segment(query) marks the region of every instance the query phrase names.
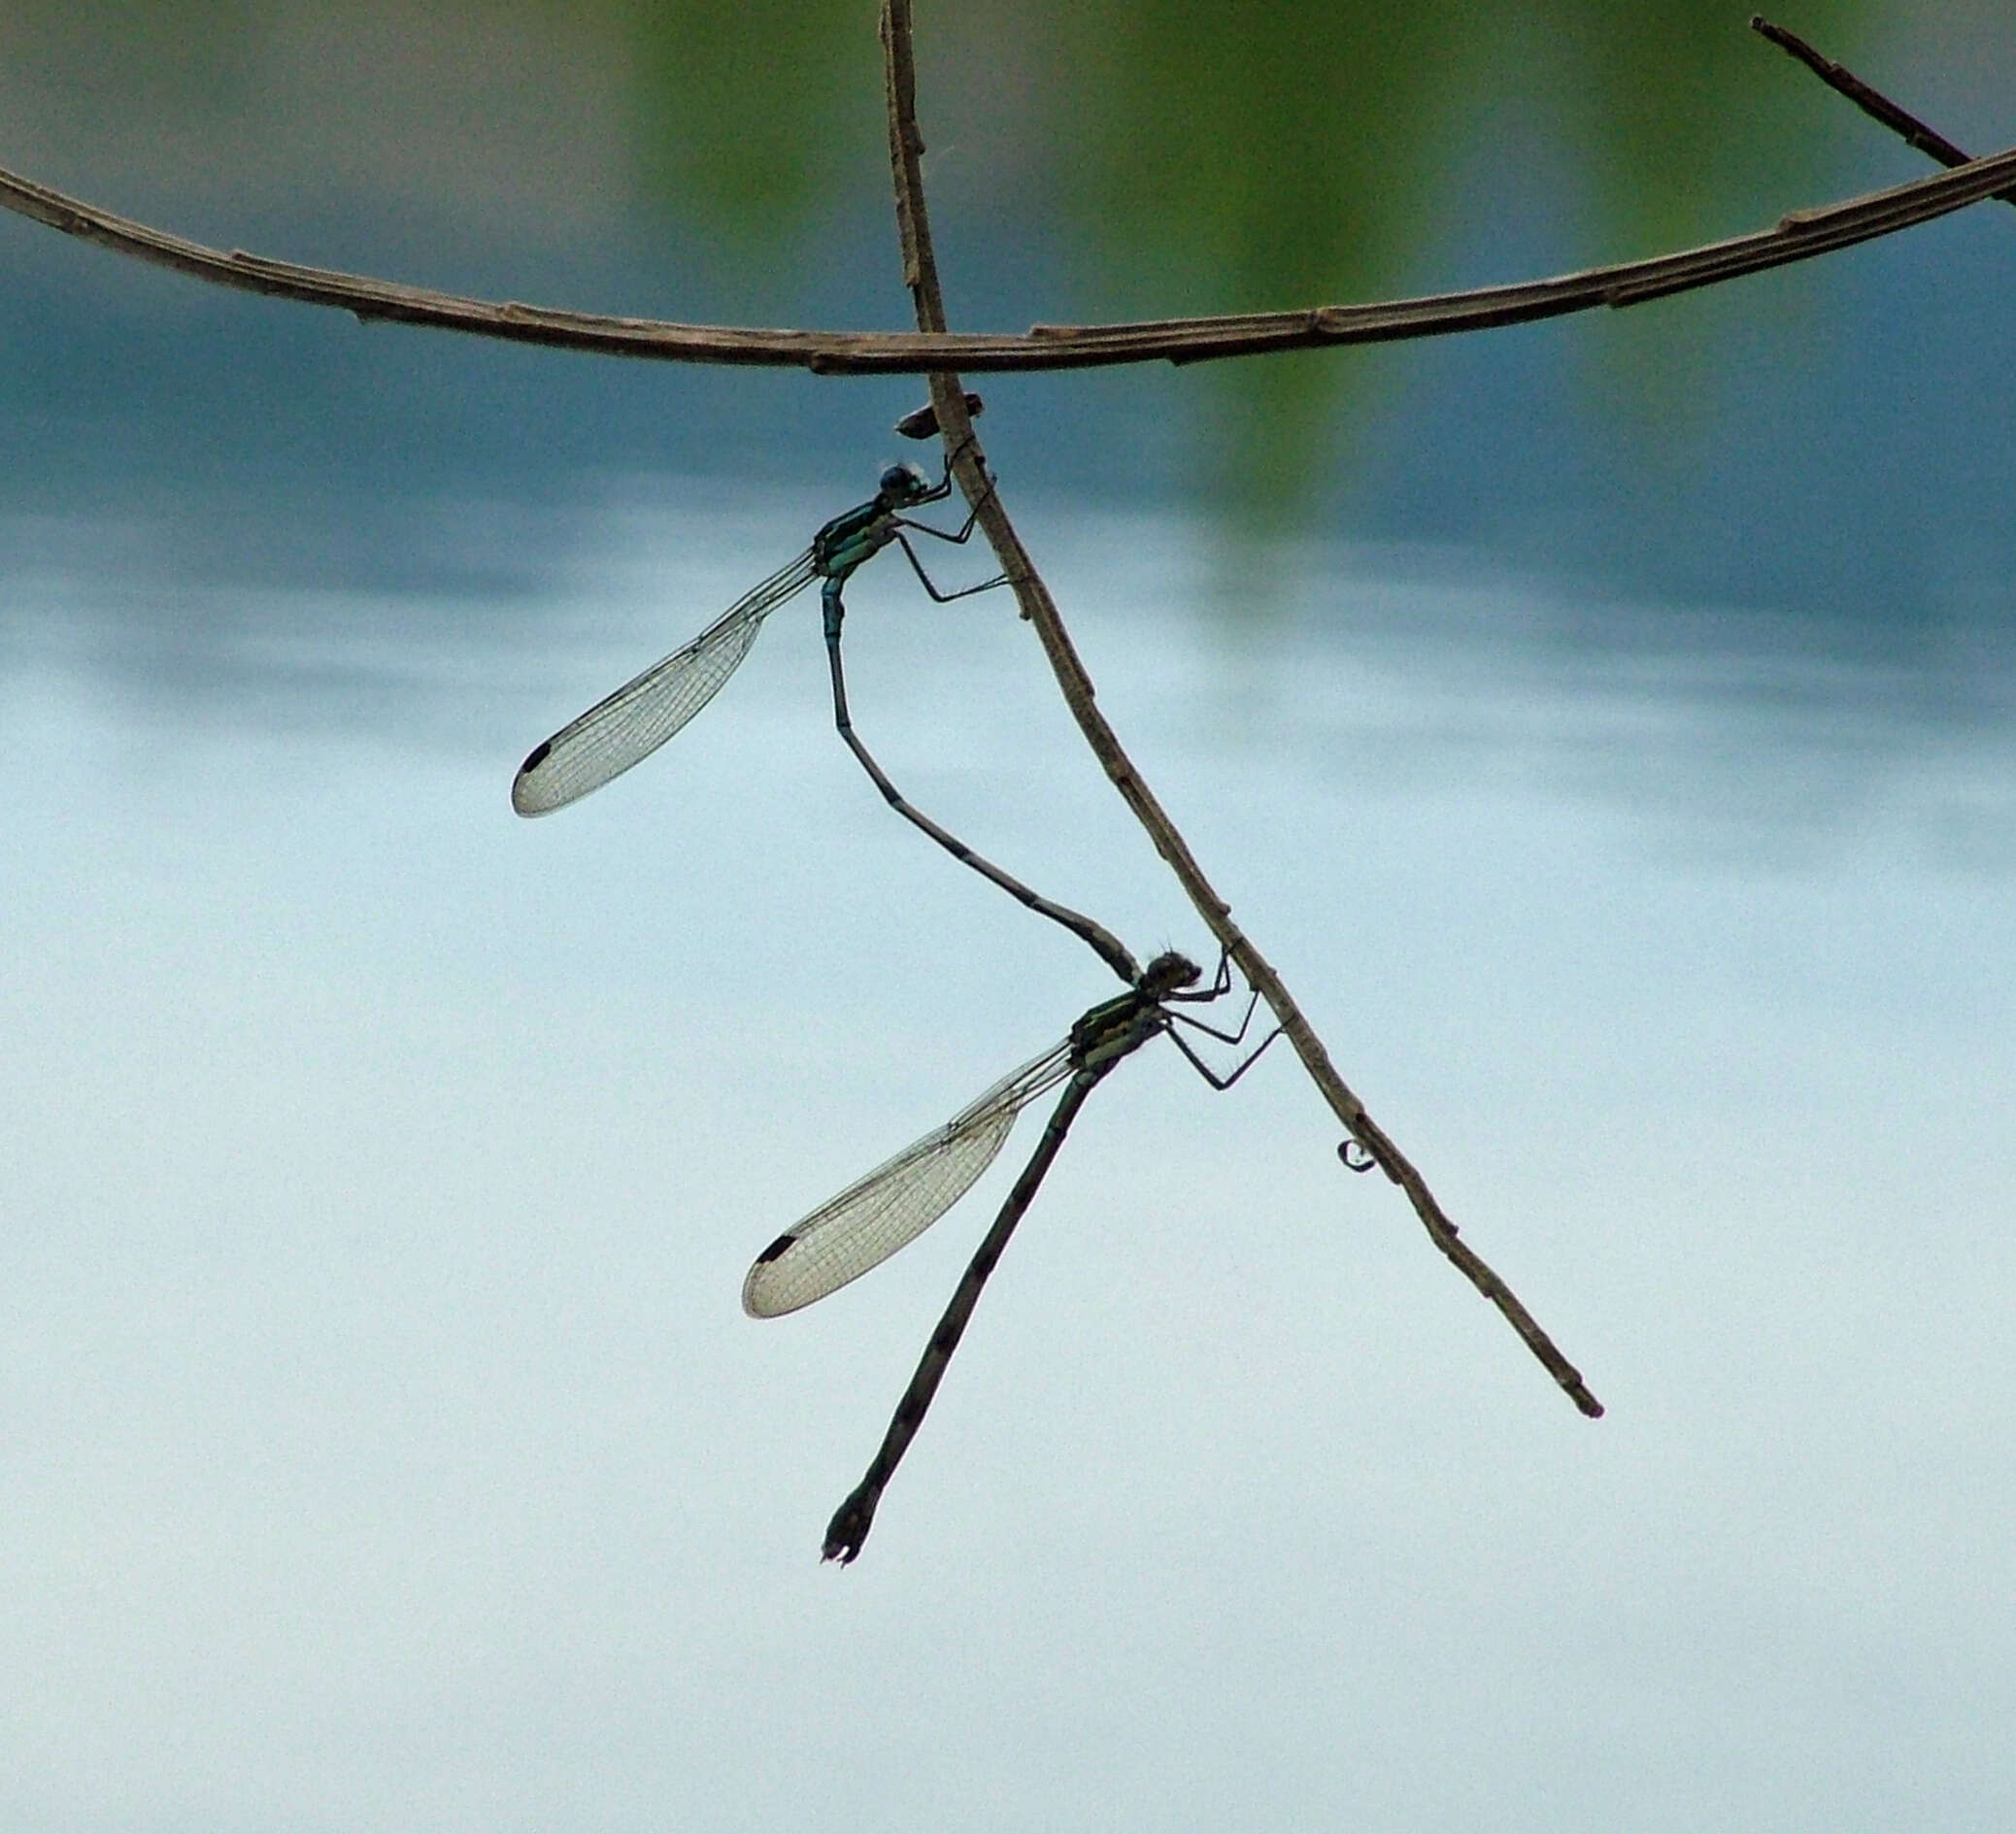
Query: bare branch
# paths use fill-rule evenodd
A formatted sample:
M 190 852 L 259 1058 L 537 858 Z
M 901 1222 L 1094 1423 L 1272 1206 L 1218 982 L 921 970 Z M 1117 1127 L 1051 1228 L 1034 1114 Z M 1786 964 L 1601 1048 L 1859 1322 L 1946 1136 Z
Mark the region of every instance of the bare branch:
M 1790 213 L 1772 229 L 1650 258 L 1525 283 L 1361 305 L 1086 326 L 1035 325 L 1025 335 L 837 332 L 691 324 L 481 300 L 236 251 L 220 251 L 119 217 L 0 169 L 0 206 L 120 253 L 227 287 L 348 311 L 362 320 L 388 320 L 530 344 L 680 362 L 799 367 L 821 374 L 926 374 L 952 365 L 970 372 L 1056 370 L 1165 360 L 1186 363 L 1286 350 L 1445 335 L 1558 317 L 1598 307 L 1623 308 L 1809 258 L 1914 226 L 1999 194 L 2016 183 L 2016 149 L 1946 173 L 1828 206 Z
M 1751 28 L 1795 57 L 1824 82 L 1884 126 L 1898 134 L 1910 146 L 1951 169 L 1969 164 L 1969 156 L 1956 145 L 1836 62 L 1826 57 L 1803 39 L 1761 16 L 1751 16 Z M 2016 187 L 1992 194 L 1997 199 L 2016 206 Z
M 1317 1035 L 1274 970 L 1240 928 L 1095 705 L 1094 690 L 1053 600 L 1002 507 L 998 489 L 991 486 L 957 376 L 939 371 L 930 376 L 932 403 L 961 484 L 1026 617 L 1033 623 L 1070 711 L 1109 778 L 1174 873 L 1201 918 L 1273 1012 L 1311 1078 L 1344 1126 L 1407 1195 L 1436 1247 L 1495 1304 L 1579 1409 L 1593 1418 L 1604 1412 L 1580 1376 L 1503 1281 L 1464 1244 L 1421 1176 L 1373 1119 L 1335 1069 Z M 892 164 L 905 276 L 923 328 L 943 330 L 945 315 L 932 252 L 920 167 L 924 142 L 916 120 L 910 0 L 884 0 L 882 22 Z

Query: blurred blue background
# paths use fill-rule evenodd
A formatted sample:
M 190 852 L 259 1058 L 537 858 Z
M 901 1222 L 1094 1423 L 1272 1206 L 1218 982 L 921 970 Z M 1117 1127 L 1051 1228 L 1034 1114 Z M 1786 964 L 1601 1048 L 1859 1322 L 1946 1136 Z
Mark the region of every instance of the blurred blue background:
M 1898 181 L 1925 165 L 1717 7 L 1275 6 L 1258 18 L 1169 3 L 958 12 L 923 32 L 933 191 L 956 317 L 974 327 L 1359 299 L 1549 273 L 1757 227 L 1790 205 Z M 1255 363 L 991 382 L 1003 473 L 1102 502 L 1182 502 L 1235 545 L 1312 532 L 1462 545 L 1637 600 L 1669 594 L 1797 614 L 1908 644 L 2008 604 L 2012 384 L 1994 351 L 2016 246 L 1999 211 L 1979 211 L 1890 243 L 1694 299 L 1493 335 Z M 461 14 L 199 5 L 13 10 L 9 22 L 8 157 L 16 169 L 198 238 L 472 291 L 702 320 L 843 325 L 904 323 L 890 242 L 875 47 L 853 5 L 496 7 Z M 611 473 L 664 470 L 808 482 L 869 468 L 915 384 L 636 365 L 403 333 L 208 291 L 17 226 L 9 232 L 6 488 L 22 509 L 74 507 L 87 490 L 174 492 L 245 578 L 249 531 L 219 523 L 215 501 L 251 506 L 281 579 L 408 577 L 428 499 L 480 493 L 591 503 Z M 1825 5 L 1798 22 L 1842 55 L 1857 55 L 1964 145 L 2000 145 L 2001 12 Z M 1256 616 L 1254 590 L 1226 583 L 1226 614 Z
M 0 725 L 9 737 L 0 987 L 0 1820 L 25 1827 L 1062 1826 L 1999 1827 L 2012 1817 L 2010 1165 L 2015 216 L 1994 207 L 1703 296 L 1483 336 L 1199 368 L 977 380 L 1001 486 L 1136 757 L 1357 1087 L 1612 1408 L 1583 1423 L 1375 1181 L 1344 1178 L 1326 1113 L 1284 1057 L 1219 1100 L 1160 1050 L 1104 1085 L 1006 1260 L 860 1563 L 841 1577 L 813 1560 L 1017 1154 L 927 1239 L 848 1293 L 774 1328 L 738 1316 L 741 1270 L 777 1230 L 1049 1043 L 1110 984 L 1087 956 L 895 823 L 831 737 L 811 607 L 787 608 L 735 682 L 665 753 L 576 810 L 525 825 L 505 799 L 526 748 L 700 625 L 869 490 L 920 384 L 619 362 L 487 346 L 215 292 L 0 218 Z M 1344 301 L 1522 278 L 1733 233 L 1925 168 L 1717 6 L 1016 4 L 920 12 L 921 109 L 950 312 L 974 328 Z M 194 4 L 12 7 L 0 22 L 0 165 L 198 240 L 478 294 L 696 320 L 901 327 L 871 4 L 309 7 Z M 850 588 L 850 674 L 860 729 L 923 808 L 1143 951 L 1205 940 L 1080 746 L 1005 599 L 931 608 L 893 565 Z M 2016 140 L 2016 24 L 2000 5 L 1834 4 L 1786 19 L 1976 151 Z

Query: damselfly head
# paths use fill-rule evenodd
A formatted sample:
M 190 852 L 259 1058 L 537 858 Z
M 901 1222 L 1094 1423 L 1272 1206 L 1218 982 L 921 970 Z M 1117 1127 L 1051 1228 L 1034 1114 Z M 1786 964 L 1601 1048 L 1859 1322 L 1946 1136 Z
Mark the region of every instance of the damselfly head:
M 913 463 L 904 462 L 888 467 L 881 475 L 878 495 L 890 507 L 902 507 L 923 500 L 930 493 L 932 486 L 923 471 Z
M 1193 962 L 1176 951 L 1170 950 L 1158 955 L 1145 966 L 1137 984 L 1138 990 L 1153 999 L 1162 998 L 1195 983 L 1200 977 L 1200 969 Z

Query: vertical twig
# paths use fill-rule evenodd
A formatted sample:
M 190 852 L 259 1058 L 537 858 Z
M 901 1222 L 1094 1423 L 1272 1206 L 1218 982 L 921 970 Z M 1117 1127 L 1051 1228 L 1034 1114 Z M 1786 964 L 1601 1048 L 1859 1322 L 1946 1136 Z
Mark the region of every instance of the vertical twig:
M 959 380 L 948 372 L 929 376 L 932 402 L 962 488 L 997 556 L 1025 618 L 1033 624 L 1073 717 L 1105 772 L 1178 880 L 1203 921 L 1274 1014 L 1308 1073 L 1343 1125 L 1407 1196 L 1435 1246 L 1503 1316 L 1584 1415 L 1597 1418 L 1604 1411 L 1578 1373 L 1502 1280 L 1464 1244 L 1420 1174 L 1377 1125 L 1334 1067 L 1317 1035 L 1276 973 L 1242 931 L 1095 705 L 1094 689 L 1057 610 L 988 478 Z M 924 145 L 915 111 L 915 77 L 910 0 L 884 0 L 882 22 L 890 152 L 905 282 L 912 294 L 919 329 L 931 333 L 948 330 L 930 236 L 920 164 Z

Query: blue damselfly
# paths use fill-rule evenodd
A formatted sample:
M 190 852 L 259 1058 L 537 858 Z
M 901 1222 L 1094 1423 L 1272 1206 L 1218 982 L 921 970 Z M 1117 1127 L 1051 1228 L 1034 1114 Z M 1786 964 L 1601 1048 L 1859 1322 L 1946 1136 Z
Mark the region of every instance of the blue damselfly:
M 978 853 L 905 800 L 855 732 L 847 704 L 841 650 L 845 584 L 859 567 L 892 543 L 900 547 L 929 596 L 943 604 L 994 588 L 1001 578 L 949 592 L 932 583 L 908 537 L 911 532 L 962 546 L 974 531 L 977 508 L 956 533 L 913 519 L 905 512 L 948 497 L 952 488 L 950 461 L 936 485 L 912 463 L 891 465 L 883 472 L 875 497 L 823 525 L 805 551 L 752 589 L 697 636 L 606 697 L 530 751 L 515 777 L 512 804 L 521 817 L 543 816 L 581 798 L 639 763 L 682 729 L 721 688 L 749 652 L 767 615 L 819 579 L 836 727 L 888 803 L 945 850 L 1027 906 L 1077 934 L 1129 984 L 1138 972 L 1132 956 L 1102 925 L 1039 894 Z

